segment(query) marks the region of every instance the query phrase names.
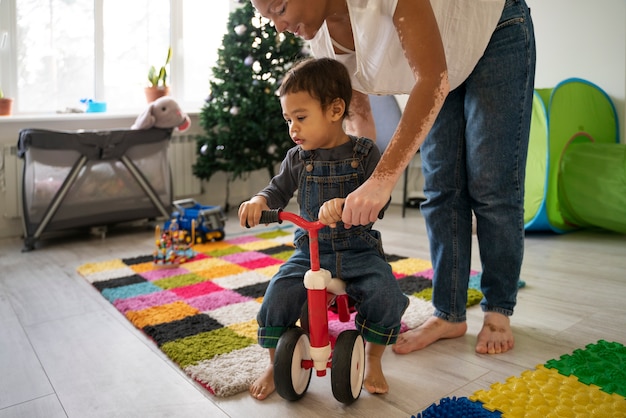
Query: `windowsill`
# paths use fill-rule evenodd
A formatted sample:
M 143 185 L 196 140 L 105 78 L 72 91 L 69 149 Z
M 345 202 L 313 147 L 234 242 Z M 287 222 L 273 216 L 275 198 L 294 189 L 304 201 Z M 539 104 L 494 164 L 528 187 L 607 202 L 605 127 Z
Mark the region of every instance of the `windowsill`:
M 131 119 L 133 120 L 138 117 L 139 113 L 135 112 L 84 112 L 80 113 L 59 113 L 23 114 L 16 114 L 8 116 L 0 116 L 0 124 L 6 122 L 30 122 L 65 121 L 90 121 L 124 119 Z M 192 118 L 199 114 L 200 110 L 192 112 L 185 112 Z
M 0 144 L 5 143 L 13 143 L 19 135 L 20 130 L 28 128 L 58 130 L 64 131 L 83 130 L 106 130 L 130 128 L 140 113 L 120 112 L 86 112 L 84 113 L 66 113 L 17 115 L 5 116 L 0 117 Z M 191 120 L 191 127 L 189 133 L 198 133 L 201 129 L 198 123 L 198 116 L 199 112 L 188 113 Z
M 38 114 L 12 115 L 0 118 L 0 123 L 5 122 L 37 122 L 60 121 L 72 121 L 99 120 L 122 119 L 126 119 L 135 117 L 138 115 L 134 115 L 122 113 L 116 113 L 102 112 L 100 113 L 66 113 L 44 114 Z

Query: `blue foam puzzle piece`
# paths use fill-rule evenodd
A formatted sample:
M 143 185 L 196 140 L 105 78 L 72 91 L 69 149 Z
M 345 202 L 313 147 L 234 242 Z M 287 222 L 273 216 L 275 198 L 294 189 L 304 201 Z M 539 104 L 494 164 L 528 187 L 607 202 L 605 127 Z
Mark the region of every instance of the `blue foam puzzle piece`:
M 412 416 L 411 418 L 457 418 L 461 417 L 466 418 L 499 418 L 503 415 L 498 411 L 490 411 L 484 408 L 480 402 L 474 402 L 465 397 L 458 398 L 454 397 L 450 398 L 449 397 L 441 399 L 439 404 L 434 403 L 422 412 Z

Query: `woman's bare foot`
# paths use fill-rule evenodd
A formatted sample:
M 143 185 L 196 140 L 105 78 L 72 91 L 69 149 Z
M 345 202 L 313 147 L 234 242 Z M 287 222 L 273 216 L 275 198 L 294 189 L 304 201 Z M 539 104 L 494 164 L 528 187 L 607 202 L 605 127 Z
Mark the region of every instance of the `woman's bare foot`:
M 269 395 L 275 391 L 274 374 L 273 365 L 269 365 L 260 377 L 259 377 L 251 384 L 249 388 L 249 392 L 251 396 L 258 400 L 262 400 L 266 399 Z
M 382 356 L 386 347 L 387 346 L 371 343 L 366 343 L 366 355 L 364 381 L 363 385 L 368 392 L 374 394 L 383 394 L 388 392 L 389 387 L 382 370 Z
M 435 342 L 441 339 L 457 338 L 463 336 L 467 330 L 467 324 L 464 322 L 450 322 L 434 316 L 429 318 L 426 322 L 419 327 L 400 334 L 396 342 L 392 347 L 393 351 L 398 354 L 405 354 L 422 349 Z
M 514 347 L 514 338 L 510 324 L 510 320 L 508 316 L 495 312 L 486 312 L 484 316 L 484 321 L 483 326 L 478 335 L 475 351 L 481 354 L 497 354 L 506 352 L 510 350 Z

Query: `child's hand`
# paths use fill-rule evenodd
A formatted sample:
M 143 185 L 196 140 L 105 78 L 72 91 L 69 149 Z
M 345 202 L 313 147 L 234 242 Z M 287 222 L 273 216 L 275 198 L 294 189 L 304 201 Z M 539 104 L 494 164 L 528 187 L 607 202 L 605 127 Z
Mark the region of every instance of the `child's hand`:
M 240 226 L 249 228 L 253 227 L 258 225 L 261 217 L 261 213 L 263 210 L 267 210 L 271 209 L 268 206 L 265 198 L 257 195 L 252 198 L 248 201 L 242 203 L 239 208 L 238 212 L 238 216 L 240 220 Z
M 323 224 L 328 225 L 332 228 L 336 228 L 336 223 L 341 220 L 343 208 L 343 206 L 345 199 L 343 198 L 336 198 L 325 202 L 320 208 L 318 218 Z

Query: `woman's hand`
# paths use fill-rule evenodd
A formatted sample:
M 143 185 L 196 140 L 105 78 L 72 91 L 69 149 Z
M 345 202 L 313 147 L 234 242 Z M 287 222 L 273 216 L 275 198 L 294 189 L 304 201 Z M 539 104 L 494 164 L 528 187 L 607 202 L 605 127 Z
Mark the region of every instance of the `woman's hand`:
M 349 228 L 353 225 L 366 225 L 376 221 L 381 211 L 389 201 L 395 181 L 391 181 L 386 184 L 371 177 L 354 191 L 348 195 L 345 201 L 342 215 L 342 219 L 345 228 Z
M 242 203 L 239 208 L 238 212 L 238 216 L 240 220 L 240 226 L 249 228 L 253 227 L 258 225 L 261 217 L 261 212 L 264 210 L 269 210 L 266 199 L 264 197 L 256 195 L 248 201 Z
M 332 228 L 336 228 L 336 223 L 341 220 L 342 216 L 343 206 L 345 199 L 343 198 L 336 198 L 328 201 L 324 202 L 320 208 L 318 216 L 319 221 L 326 225 L 328 225 Z

